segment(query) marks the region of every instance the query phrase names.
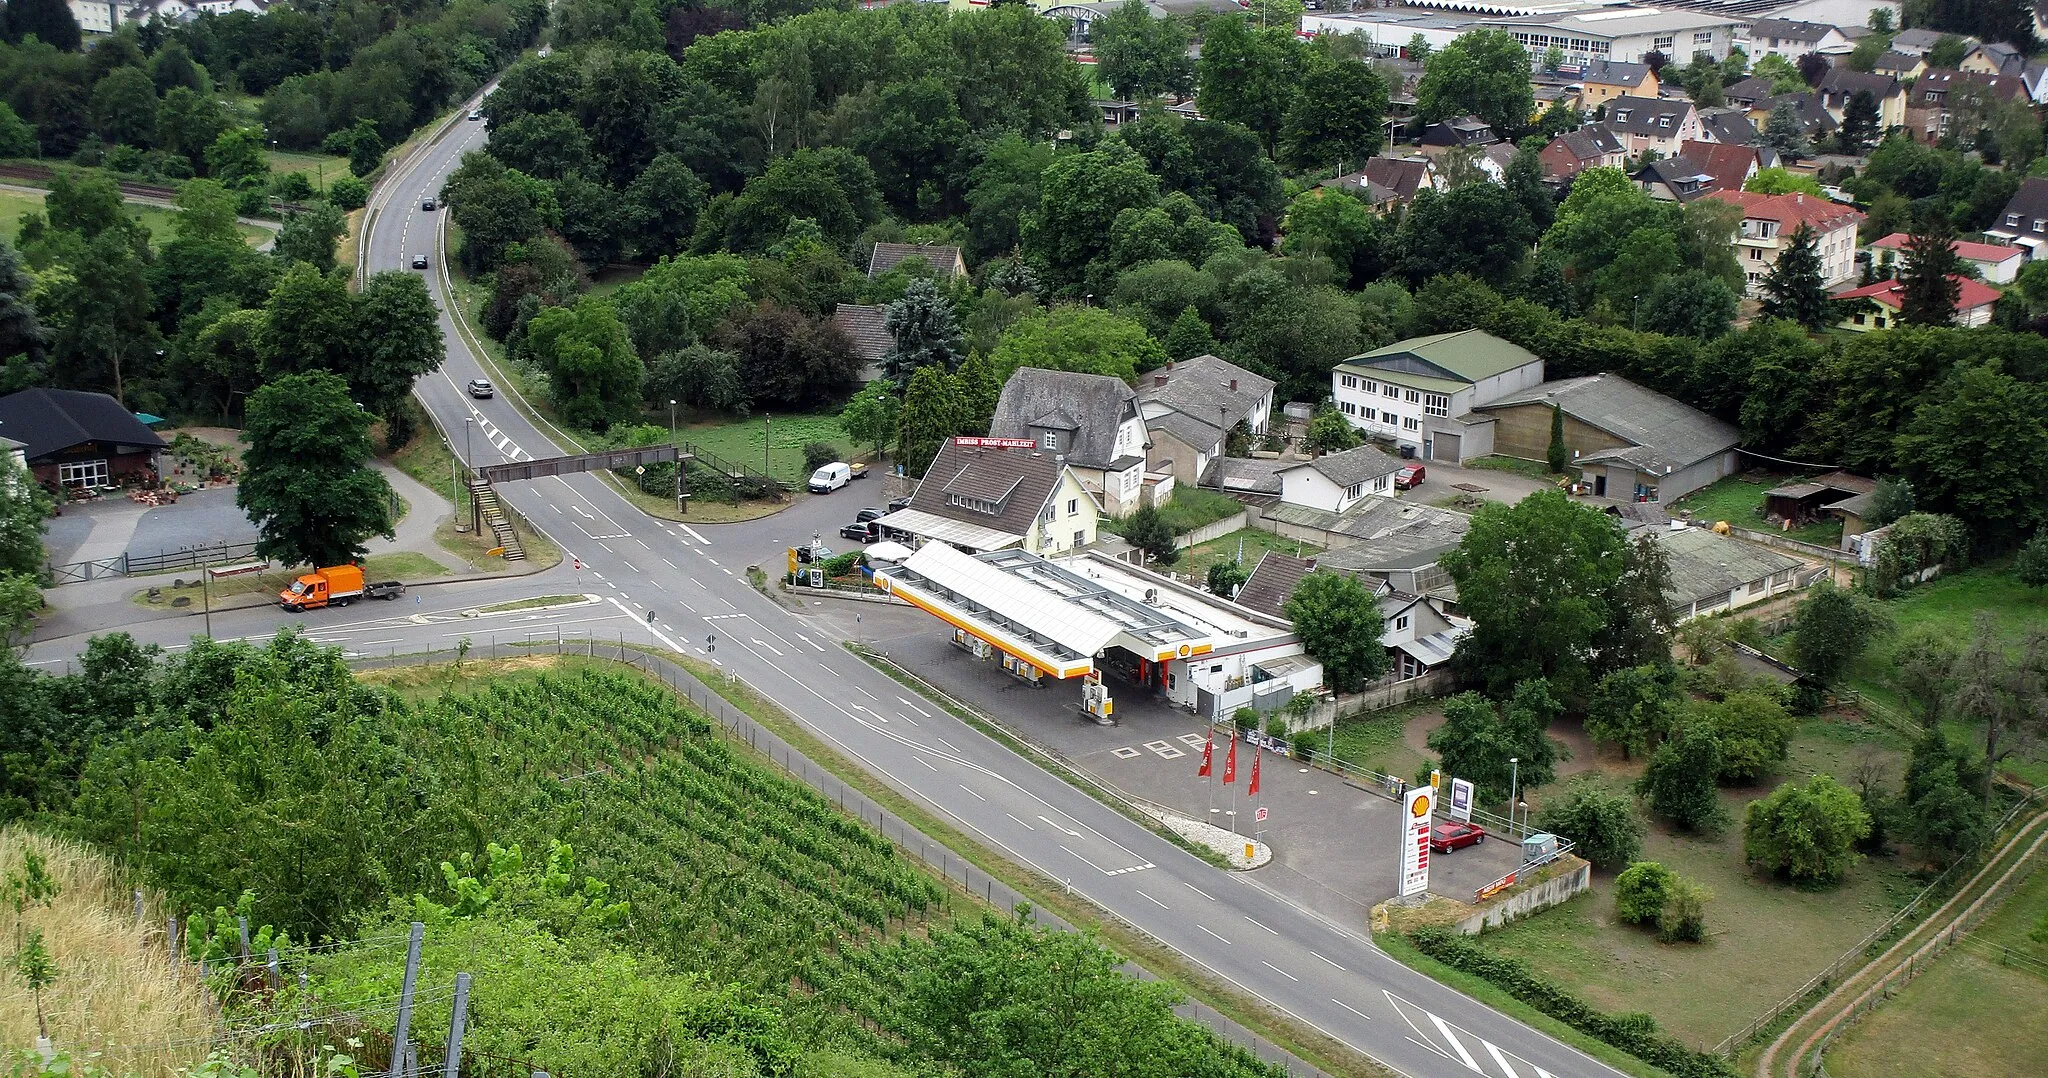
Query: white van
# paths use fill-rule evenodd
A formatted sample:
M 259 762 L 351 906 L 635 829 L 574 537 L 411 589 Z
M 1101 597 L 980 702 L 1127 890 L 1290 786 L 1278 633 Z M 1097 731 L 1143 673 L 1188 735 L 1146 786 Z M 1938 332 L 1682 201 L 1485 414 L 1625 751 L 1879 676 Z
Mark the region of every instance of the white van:
M 816 469 L 808 482 L 808 490 L 813 493 L 828 493 L 846 486 L 851 478 L 851 468 L 846 462 L 835 462 Z

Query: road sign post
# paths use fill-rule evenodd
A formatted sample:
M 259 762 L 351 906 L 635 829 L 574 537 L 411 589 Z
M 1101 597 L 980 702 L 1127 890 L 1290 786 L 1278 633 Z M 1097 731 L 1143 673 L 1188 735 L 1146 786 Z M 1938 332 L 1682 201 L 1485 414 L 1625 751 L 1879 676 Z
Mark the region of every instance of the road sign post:
M 1402 816 L 1400 896 L 1405 898 L 1426 892 L 1428 884 L 1429 839 L 1434 790 L 1427 786 L 1417 786 L 1404 794 Z

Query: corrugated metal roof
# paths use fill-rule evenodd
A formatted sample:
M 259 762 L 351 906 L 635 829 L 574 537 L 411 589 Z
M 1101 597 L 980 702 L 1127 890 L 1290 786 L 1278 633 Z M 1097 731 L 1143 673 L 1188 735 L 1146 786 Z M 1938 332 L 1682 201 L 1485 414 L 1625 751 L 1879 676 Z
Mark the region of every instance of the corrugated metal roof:
M 1055 597 L 1041 588 L 941 543 L 926 544 L 902 566 L 949 590 L 969 597 L 990 611 L 1051 640 L 1081 656 L 1094 656 L 1123 630 L 1119 624 Z

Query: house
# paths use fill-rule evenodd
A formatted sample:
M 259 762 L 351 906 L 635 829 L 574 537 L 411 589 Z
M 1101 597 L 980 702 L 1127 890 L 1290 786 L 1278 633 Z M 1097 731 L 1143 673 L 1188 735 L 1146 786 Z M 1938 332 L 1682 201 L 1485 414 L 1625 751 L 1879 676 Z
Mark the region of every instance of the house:
M 1703 134 L 1696 109 L 1690 101 L 1640 98 L 1623 96 L 1610 101 L 1604 123 L 1624 144 L 1630 153 L 1639 155 L 1647 150 L 1654 150 L 1661 156 L 1674 156 L 1683 141 L 1700 139 Z
M 1392 481 L 1402 464 L 1373 446 L 1367 445 L 1293 464 L 1277 473 L 1281 486 L 1280 497 L 1286 503 L 1313 507 L 1340 514 L 1361 500 L 1370 497 L 1391 497 L 1394 493 Z
M 1370 581 L 1382 618 L 1381 642 L 1391 659 L 1388 681 L 1404 681 L 1413 679 L 1447 663 L 1458 639 L 1469 632 L 1469 626 L 1455 623 L 1424 596 L 1396 591 L 1382 581 Z M 1302 558 L 1270 551 L 1264 554 L 1238 592 L 1236 603 L 1278 617 L 1285 617 L 1285 605 L 1304 578 L 1316 571 L 1328 571 L 1321 558 Z
M 1489 181 L 1498 184 L 1505 184 L 1507 172 L 1517 154 L 1517 148 L 1513 143 L 1500 142 L 1478 147 L 1474 151 L 1473 164 Z
M 1141 106 L 1134 102 L 1118 100 L 1107 100 L 1097 99 L 1092 102 L 1099 111 L 1103 127 L 1112 129 L 1137 120 L 1141 114 Z
M 1253 435 L 1264 433 L 1270 421 L 1275 382 L 1209 354 L 1141 374 L 1136 389 L 1140 411 L 1151 441 L 1147 454 L 1147 470 L 1173 475 L 1178 483 L 1196 484 L 1214 459 L 1224 456 L 1228 433 L 1242 423 Z
M 2017 75 L 1992 75 L 1948 69 L 1929 69 L 1915 81 L 1906 103 L 1905 127 L 1916 138 L 1931 142 L 1949 134 L 1956 117 L 1979 115 L 1994 101 L 2031 103 L 2032 98 L 2027 80 Z
M 1777 85 L 1772 79 L 1760 76 L 1751 76 L 1724 87 L 1722 93 L 1724 100 L 1733 105 L 1739 105 L 1746 109 L 1752 107 L 1757 103 L 1777 94 Z
M 1656 98 L 1660 95 L 1660 85 L 1656 72 L 1647 64 L 1594 58 L 1585 64 L 1581 76 L 1581 108 L 1590 109 L 1619 97 Z
M 1726 59 L 1738 28 L 1748 21 L 1708 12 L 1654 7 L 1612 6 L 1531 5 L 1518 9 L 1529 13 L 1485 20 L 1483 26 L 1508 32 L 1536 58 L 1543 58 L 1552 47 L 1561 51 L 1567 63 L 1585 64 L 1597 59 L 1639 63 L 1653 51 L 1673 60 L 1704 52 L 1717 61 Z M 1512 7 L 1494 7 L 1481 10 L 1517 10 Z
M 861 382 L 872 382 L 882 376 L 882 360 L 895 345 L 893 334 L 886 327 L 887 305 L 864 305 L 837 303 L 831 321 L 852 343 L 854 354 L 864 363 L 859 375 Z
M 1769 547 L 1718 534 L 1704 528 L 1678 527 L 1650 532 L 1665 555 L 1669 572 L 1664 596 L 1667 608 L 1677 622 L 1737 609 L 1801 587 L 1807 563 Z
M 1567 180 L 1587 168 L 1602 167 L 1622 168 L 1627 164 L 1628 151 L 1621 141 L 1603 125 L 1594 124 L 1555 136 L 1539 153 L 1545 178 L 1558 181 Z
M 1554 105 L 1561 105 L 1572 113 L 1582 115 L 1585 109 L 1583 83 L 1573 75 L 1560 72 L 1537 71 L 1531 75 L 1532 105 L 1529 120 L 1533 125 Z
M 21 459 L 37 482 L 52 490 L 90 489 L 130 482 L 153 484 L 159 476 L 158 463 L 166 442 L 112 396 L 102 393 L 32 387 L 0 398 L 0 435 L 20 444 Z
M 1751 145 L 1759 140 L 1757 129 L 1749 120 L 1746 110 L 1739 108 L 1700 109 L 1701 141 L 1725 145 Z
M 1753 61 L 1763 55 L 1774 55 L 1794 61 L 1809 52 L 1829 55 L 1846 54 L 1853 50 L 1855 44 L 1834 25 L 1773 18 L 1759 19 L 1749 26 L 1744 46 Z
M 2025 250 L 2027 259 L 2040 258 L 2044 244 L 2048 246 L 2048 179 L 2026 178 L 2021 181 L 2018 189 L 2006 205 L 1994 224 L 1986 230 L 1986 234 L 2013 244 Z
M 1371 437 L 1392 442 L 1426 460 L 1454 461 L 1493 453 L 1490 424 L 1469 414 L 1481 405 L 1543 381 L 1543 359 L 1526 350 L 1478 329 L 1408 339 L 1344 360 L 1332 369 L 1335 404 L 1348 421 Z
M 1713 189 L 1739 190 L 1760 170 L 1777 162 L 1773 151 L 1752 146 L 1706 142 L 1687 142 L 1682 145 L 1680 156 L 1692 162 L 1702 173 L 1712 177 Z
M 1687 154 L 1680 155 L 1651 162 L 1632 175 L 1640 190 L 1661 201 L 1689 202 L 1720 188 L 1715 176 L 1698 165 Z
M 1872 73 L 1894 77 L 1903 83 L 1916 79 L 1929 68 L 1923 54 L 1897 52 L 1895 44 L 1894 50 L 1881 54 L 1873 63 Z
M 1471 114 L 1438 122 L 1425 127 L 1421 142 L 1426 147 L 1451 148 L 1478 147 L 1501 141 L 1490 124 Z
M 2002 43 L 1981 43 L 1969 51 L 1959 65 L 1961 71 L 1995 75 L 2021 75 L 2027 65 L 2027 54 L 2013 45 Z
M 1748 294 L 1759 294 L 1762 284 L 1786 244 L 1786 239 L 1804 224 L 1815 233 L 1824 286 L 1833 286 L 1848 281 L 1855 273 L 1856 230 L 1865 217 L 1860 212 L 1828 200 L 1802 194 L 1769 195 L 1723 190 L 1705 196 L 1730 202 L 1742 208 L 1745 216 L 1737 233 L 1731 240 L 1745 274 Z
M 1950 245 L 1960 258 L 1976 267 L 1985 282 L 1992 284 L 2011 284 L 2016 278 L 2018 270 L 2025 260 L 2026 250 L 2017 246 L 1960 241 L 1955 241 Z M 1904 261 L 1909 235 L 1905 233 L 1893 233 L 1867 244 L 1865 250 L 1869 253 L 1873 271 L 1880 277 L 1892 278 L 1896 266 Z
M 1810 140 L 1816 143 L 1831 136 L 1841 125 L 1825 108 L 1817 90 L 1777 95 L 1761 100 L 1751 107 L 1747 117 L 1757 131 L 1766 131 L 1773 115 L 1782 106 L 1788 106 L 1800 132 Z
M 1839 122 L 1845 121 L 1848 105 L 1858 92 L 1868 92 L 1878 109 L 1877 124 L 1879 133 L 1905 124 L 1905 95 L 1900 81 L 1891 75 L 1856 72 L 1842 63 L 1829 68 L 1816 88 L 1821 97 L 1821 105 Z
M 871 279 L 896 268 L 908 259 L 920 258 L 930 266 L 936 279 L 943 280 L 966 275 L 967 269 L 960 248 L 955 246 L 893 243 L 875 243 L 866 275 Z
M 957 437 L 944 442 L 906 507 L 878 518 L 881 527 L 912 535 L 919 543 L 941 542 L 971 553 L 1017 548 L 1040 555 L 1079 550 L 1096 541 L 1101 508 L 1069 465 L 1057 454 L 1043 451 L 1031 440 L 969 437 Z
M 1564 442 L 1577 469 L 1595 497 L 1640 501 L 1672 501 L 1737 471 L 1740 433 L 1735 426 L 1610 373 L 1545 382 L 1476 407 L 1494 421 L 1494 452 L 1531 461 L 1545 459 L 1551 438 L 1553 408 L 1562 413 Z
M 1119 378 L 1100 375 L 1019 367 L 1003 385 L 990 426 L 991 437 L 1033 440 L 1040 450 L 1064 460 L 1111 518 L 1125 517 L 1141 505 L 1147 435 L 1134 391 Z
M 2048 104 L 2048 64 L 2037 62 L 2028 62 L 2019 76 L 2026 85 L 2031 100 L 2037 105 Z
M 1919 57 L 1923 57 L 1945 38 L 1951 35 L 1935 30 L 1923 28 L 1914 28 L 1900 31 L 1893 37 L 1888 51 Z M 1964 41 L 1969 44 L 1976 44 L 1973 38 L 1963 37 Z
M 1827 507 L 1856 496 L 1873 493 L 1876 486 L 1875 480 L 1841 471 L 1833 471 L 1782 485 L 1766 492 L 1764 505 L 1765 521 L 1773 526 L 1802 526 L 1825 516 Z
M 1217 490 L 1251 504 L 1275 504 L 1282 492 L 1281 470 L 1296 466 L 1296 461 L 1274 458 L 1225 456 L 1212 460 L 1201 480 L 1202 487 Z
M 1330 548 L 1318 556 L 1319 564 L 1386 583 L 1398 591 L 1455 599 L 1455 584 L 1437 564 L 1442 556 L 1459 545 L 1472 522 L 1467 514 L 1410 500 L 1368 499 L 1340 516 L 1334 529 L 1325 529 Z
M 1401 158 L 1375 157 L 1367 160 L 1362 169 L 1323 182 L 1319 186 L 1339 189 L 1366 199 L 1377 211 L 1384 212 L 1411 202 L 1421 189 L 1443 191 L 1446 186 L 1433 160 L 1426 157 Z
M 1838 293 L 1834 296 L 1846 313 L 1837 326 L 1855 333 L 1896 327 L 1904 299 L 1904 282 L 1897 280 L 1888 280 Z M 1954 324 L 1966 328 L 1989 324 L 2002 293 L 1989 285 L 1953 274 L 1949 279 L 1958 285 L 1958 298 L 1955 305 Z

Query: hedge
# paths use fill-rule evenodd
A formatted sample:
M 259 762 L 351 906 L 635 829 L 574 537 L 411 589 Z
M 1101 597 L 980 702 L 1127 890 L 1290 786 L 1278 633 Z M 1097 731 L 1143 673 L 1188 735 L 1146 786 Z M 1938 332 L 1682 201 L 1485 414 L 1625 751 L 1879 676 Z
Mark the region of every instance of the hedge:
M 1489 952 L 1465 936 L 1439 927 L 1428 927 L 1411 932 L 1408 937 L 1423 954 L 1454 969 L 1481 978 L 1549 1016 L 1681 1078 L 1736 1078 L 1729 1061 L 1717 1055 L 1696 1051 L 1661 1033 L 1652 1017 L 1643 1013 L 1605 1014 L 1558 985 L 1531 972 L 1523 962 Z

